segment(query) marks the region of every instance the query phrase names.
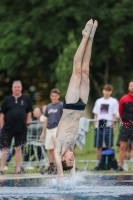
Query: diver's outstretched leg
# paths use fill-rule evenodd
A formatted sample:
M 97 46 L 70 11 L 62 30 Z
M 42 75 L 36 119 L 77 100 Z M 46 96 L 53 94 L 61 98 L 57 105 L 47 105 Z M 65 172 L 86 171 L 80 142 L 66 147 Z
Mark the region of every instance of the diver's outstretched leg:
M 87 103 L 89 94 L 89 77 L 88 79 L 89 73 L 89 66 L 91 55 L 92 46 L 93 40 L 95 33 L 96 29 L 98 25 L 97 21 L 95 20 L 92 28 L 91 31 L 86 47 L 84 54 L 83 61 L 82 60 L 81 76 L 80 92 L 80 97 L 85 104 Z
M 76 103 L 79 99 L 80 92 L 81 76 L 81 68 L 84 55 L 88 39 L 90 35 L 92 29 L 93 23 L 93 21 L 91 20 L 89 20 L 86 25 L 83 31 L 82 32 L 83 37 L 79 46 L 74 57 L 73 64 L 73 70 L 71 78 L 69 84 L 65 99 L 66 99 L 66 103 Z

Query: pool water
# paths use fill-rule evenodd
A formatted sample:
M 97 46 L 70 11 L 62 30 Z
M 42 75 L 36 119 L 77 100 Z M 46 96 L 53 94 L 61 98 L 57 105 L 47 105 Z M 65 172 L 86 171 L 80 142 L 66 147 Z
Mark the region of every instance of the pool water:
M 17 178 L 9 180 L 0 179 L 0 200 L 10 200 L 14 199 L 25 200 L 35 200 L 33 199 L 40 200 L 104 200 L 127 200 L 133 199 L 133 175 L 96 175 L 84 173 L 78 173 L 75 178 L 71 181 L 66 175 L 62 186 L 58 186 L 56 177 L 50 177 L 52 176 L 46 177 L 42 176 L 41 178 L 31 178 L 21 179 Z

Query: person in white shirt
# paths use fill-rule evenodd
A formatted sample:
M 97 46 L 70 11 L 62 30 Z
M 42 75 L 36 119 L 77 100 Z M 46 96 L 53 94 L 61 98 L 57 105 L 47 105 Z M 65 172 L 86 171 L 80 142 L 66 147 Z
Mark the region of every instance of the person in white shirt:
M 94 107 L 92 112 L 94 113 L 94 120 L 97 120 L 94 122 L 95 134 L 95 143 L 94 145 L 96 149 L 97 147 L 97 160 L 100 160 L 101 158 L 101 153 L 103 145 L 103 142 L 105 142 L 106 148 L 111 148 L 113 145 L 113 124 L 114 124 L 113 120 L 117 118 L 119 116 L 118 105 L 118 100 L 112 97 L 111 96 L 113 89 L 112 85 L 108 84 L 104 85 L 102 92 L 104 96 L 96 100 Z

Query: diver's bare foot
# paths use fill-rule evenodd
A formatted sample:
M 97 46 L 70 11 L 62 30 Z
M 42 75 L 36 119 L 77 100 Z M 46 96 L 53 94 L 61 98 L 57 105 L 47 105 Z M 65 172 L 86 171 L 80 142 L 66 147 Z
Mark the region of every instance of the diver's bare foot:
M 95 20 L 93 24 L 93 26 L 91 30 L 90 37 L 91 38 L 93 38 L 95 34 L 96 29 L 98 25 L 98 22 Z
M 82 35 L 85 37 L 89 38 L 91 30 L 92 30 L 93 22 L 92 18 L 91 20 L 90 20 L 86 23 L 85 27 L 82 32 Z

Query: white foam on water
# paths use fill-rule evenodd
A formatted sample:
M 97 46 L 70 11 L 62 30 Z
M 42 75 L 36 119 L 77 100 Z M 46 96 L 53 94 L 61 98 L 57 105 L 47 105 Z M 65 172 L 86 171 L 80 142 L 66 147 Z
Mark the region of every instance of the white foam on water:
M 85 175 L 87 175 L 89 174 L 84 172 L 84 173 L 79 172 L 81 173 L 75 173 L 77 174 L 73 177 L 72 178 L 67 175 L 62 179 L 61 185 L 58 184 L 58 176 L 55 178 L 51 178 L 53 179 L 49 181 L 49 186 L 51 186 L 53 188 L 59 188 L 64 189 L 62 188 L 67 189 L 72 189 L 76 187 L 76 185 L 80 185 L 85 179 Z

